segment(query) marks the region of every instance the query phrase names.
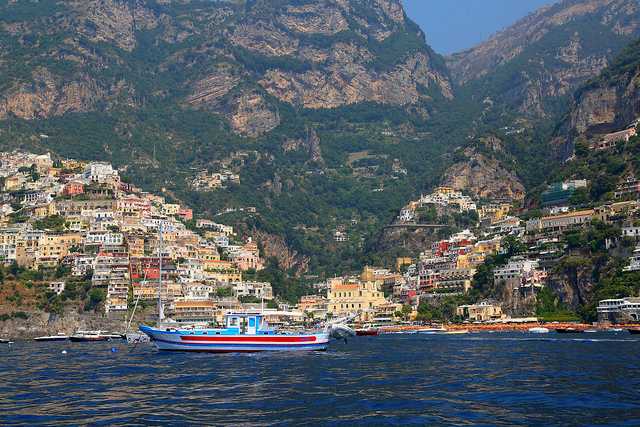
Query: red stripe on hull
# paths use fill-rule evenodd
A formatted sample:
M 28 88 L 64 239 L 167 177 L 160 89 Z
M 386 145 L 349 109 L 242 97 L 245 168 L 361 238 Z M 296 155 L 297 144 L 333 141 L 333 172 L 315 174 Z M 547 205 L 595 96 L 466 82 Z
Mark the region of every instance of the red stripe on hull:
M 273 343 L 304 343 L 315 342 L 318 338 L 315 336 L 303 336 L 299 337 L 283 336 L 261 336 L 257 335 L 249 336 L 226 336 L 222 335 L 216 336 L 206 336 L 184 335 L 180 336 L 181 341 L 202 342 L 237 342 L 266 343 L 264 344 Z

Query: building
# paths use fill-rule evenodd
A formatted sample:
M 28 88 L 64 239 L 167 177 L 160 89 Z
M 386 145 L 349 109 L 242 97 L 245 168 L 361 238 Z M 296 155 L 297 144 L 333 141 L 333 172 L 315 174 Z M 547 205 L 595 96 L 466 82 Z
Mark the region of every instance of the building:
M 99 162 L 91 162 L 85 170 L 85 176 L 91 183 L 100 184 L 107 184 L 118 185 L 120 181 L 120 178 L 117 170 L 114 170 L 111 164 L 107 163 Z
M 65 287 L 65 282 L 52 282 L 48 284 L 48 289 L 52 292 L 53 292 L 57 295 L 59 295 L 64 291 Z
M 124 252 L 100 252 L 95 259 L 93 269 L 92 286 L 105 289 L 107 290 L 107 299 L 105 305 L 106 312 L 127 310 L 127 299 L 130 280 L 129 257 L 128 253 Z
M 63 187 L 63 195 L 66 196 L 70 197 L 82 194 L 84 193 L 84 185 L 82 182 L 76 181 L 72 181 L 68 183 Z
M 636 297 L 627 297 L 625 298 L 601 300 L 597 307 L 598 321 L 602 322 L 623 323 L 640 321 L 640 298 Z
M 629 259 L 630 264 L 624 268 L 624 271 L 631 272 L 636 271 L 640 271 L 640 245 L 639 245 L 635 248 L 634 252 Z
M 168 307 L 167 314 L 172 318 L 178 322 L 185 322 L 189 323 L 194 322 L 200 322 L 207 323 L 215 321 L 217 307 L 215 302 L 210 300 L 188 300 L 177 300 Z
M 624 198 L 628 196 L 636 197 L 640 196 L 640 181 L 632 175 L 628 175 L 624 181 L 618 184 L 614 193 L 616 198 Z
M 356 278 L 335 278 L 329 280 L 328 305 L 328 310 L 334 317 L 338 317 L 354 313 L 360 314 L 361 319 L 366 320 L 373 318 L 376 308 L 386 303 L 383 293 L 374 282 L 364 282 Z
M 304 313 L 308 313 L 314 317 L 312 318 L 325 318 L 327 313 L 328 303 L 328 299 L 320 295 L 305 295 L 300 298 L 297 306 L 298 310 Z
M 232 284 L 234 296 L 238 298 L 245 297 L 254 297 L 258 299 L 262 299 L 269 300 L 273 299 L 273 293 L 271 284 L 267 282 L 236 282 Z
M 541 195 L 542 206 L 552 206 L 566 204 L 577 189 L 587 187 L 587 180 L 572 180 L 559 183 L 551 183 L 548 187 Z
M 544 286 L 547 276 L 547 272 L 541 269 L 537 260 L 530 260 L 515 257 L 511 259 L 508 264 L 500 268 L 494 269 L 494 282 L 498 283 L 501 282 L 511 289 L 525 290 L 527 289 L 532 290 L 536 288 L 540 288 Z
M 632 127 L 621 131 L 608 134 L 603 136 L 602 139 L 592 145 L 592 149 L 599 150 L 604 150 L 609 149 L 616 146 L 617 142 L 622 142 L 627 143 L 631 137 L 636 136 L 636 131 L 635 127 Z
M 462 318 L 472 321 L 477 321 L 482 322 L 501 319 L 506 317 L 503 313 L 501 308 L 498 304 L 493 304 L 487 301 L 483 301 L 477 304 L 457 306 L 456 315 Z
M 561 232 L 568 229 L 585 225 L 590 223 L 595 213 L 595 211 L 591 209 L 588 210 L 576 211 L 564 214 L 531 219 L 526 224 L 526 232 Z

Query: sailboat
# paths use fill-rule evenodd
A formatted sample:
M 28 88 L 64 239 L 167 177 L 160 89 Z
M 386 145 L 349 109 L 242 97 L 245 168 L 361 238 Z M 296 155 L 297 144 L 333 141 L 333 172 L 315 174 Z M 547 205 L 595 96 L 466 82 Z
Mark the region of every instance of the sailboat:
M 162 282 L 162 230 L 160 226 L 159 255 L 158 310 L 158 325 L 154 327 L 143 325 L 139 327 L 140 331 L 148 336 L 159 350 L 170 351 L 215 352 L 249 352 L 272 351 L 323 351 L 327 349 L 329 341 L 329 331 L 294 333 L 281 333 L 269 326 L 263 314 L 263 308 L 259 313 L 239 312 L 225 314 L 225 328 L 176 328 L 168 323 L 162 324 L 165 319 L 164 310 L 160 289 Z

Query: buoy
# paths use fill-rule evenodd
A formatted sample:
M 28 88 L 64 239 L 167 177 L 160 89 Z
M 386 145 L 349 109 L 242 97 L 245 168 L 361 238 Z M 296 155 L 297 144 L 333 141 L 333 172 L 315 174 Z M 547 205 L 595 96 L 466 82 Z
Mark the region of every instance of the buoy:
M 67 354 L 67 351 L 66 350 L 62 350 L 61 354 L 62 353 L 63 354 Z
M 111 350 L 112 353 L 114 353 L 118 352 L 118 349 L 116 347 L 112 347 Z

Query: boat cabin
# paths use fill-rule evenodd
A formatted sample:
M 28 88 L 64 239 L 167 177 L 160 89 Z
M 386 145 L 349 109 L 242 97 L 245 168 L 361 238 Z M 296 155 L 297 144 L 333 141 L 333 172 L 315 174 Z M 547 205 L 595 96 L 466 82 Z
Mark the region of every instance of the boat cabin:
M 237 330 L 237 333 L 242 334 L 256 335 L 257 334 L 268 334 L 270 331 L 263 316 L 264 315 L 252 313 L 229 313 L 225 315 L 225 325 L 228 330 Z

